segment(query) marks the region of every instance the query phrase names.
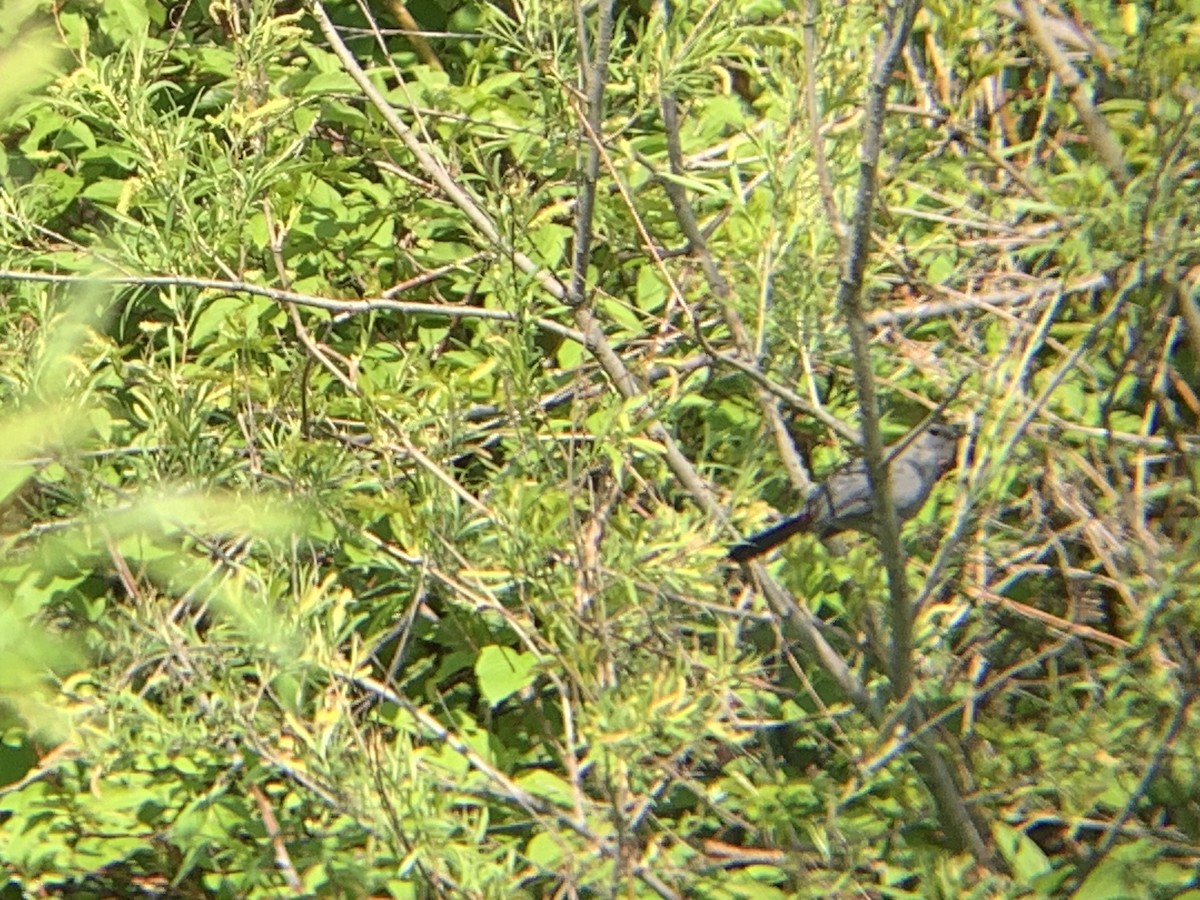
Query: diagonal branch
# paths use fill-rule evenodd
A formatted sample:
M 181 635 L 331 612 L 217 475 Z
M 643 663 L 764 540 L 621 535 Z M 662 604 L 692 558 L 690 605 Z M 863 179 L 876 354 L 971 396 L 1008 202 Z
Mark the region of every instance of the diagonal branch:
M 1060 47 L 1039 7 L 1039 0 L 1016 0 L 1025 25 L 1034 41 L 1045 55 L 1052 69 L 1068 90 L 1072 104 L 1087 131 L 1091 145 L 1117 187 L 1122 190 L 1129 185 L 1130 177 L 1124 155 L 1107 122 L 1093 102 L 1090 89 L 1073 67 Z
M 713 258 L 682 183 L 676 178 L 660 178 L 660 182 L 671 204 L 691 251 L 699 260 L 710 289 L 721 303 L 722 314 L 739 350 L 746 359 L 754 359 L 753 345 L 740 315 L 729 302 L 733 291 Z M 793 484 L 802 494 L 811 487 L 811 478 L 795 449 L 777 404 L 766 386 L 756 379 L 756 397 L 773 434 L 781 458 Z M 681 142 L 677 99 L 668 91 L 664 91 L 660 103 L 664 124 L 670 169 L 673 176 L 682 176 L 686 174 Z M 707 351 L 718 355 L 708 344 L 697 322 L 695 328 L 697 338 Z M 742 368 L 740 361 L 733 361 L 736 367 Z M 746 363 L 744 370 L 755 371 Z

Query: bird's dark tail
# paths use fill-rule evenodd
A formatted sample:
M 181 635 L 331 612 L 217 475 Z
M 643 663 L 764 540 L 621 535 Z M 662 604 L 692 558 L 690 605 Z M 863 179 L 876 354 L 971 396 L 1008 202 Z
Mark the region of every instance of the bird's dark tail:
M 784 520 L 771 528 L 755 534 L 742 543 L 736 545 L 729 550 L 728 559 L 737 562 L 744 562 L 766 553 L 795 534 L 805 531 L 809 524 L 810 515 L 802 514 Z

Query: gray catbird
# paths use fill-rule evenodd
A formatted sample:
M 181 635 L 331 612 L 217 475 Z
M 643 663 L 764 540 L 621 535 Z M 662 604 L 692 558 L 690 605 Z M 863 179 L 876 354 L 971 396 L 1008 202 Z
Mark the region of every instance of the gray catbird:
M 872 497 L 865 460 L 858 459 L 838 469 L 810 492 L 801 512 L 731 548 L 729 558 L 740 563 L 765 553 L 797 533 L 810 533 L 822 538 L 847 530 L 873 531 L 875 518 Z M 962 430 L 954 425 L 934 423 L 904 446 L 902 441 L 885 449 L 885 459 L 888 459 L 890 484 L 898 518 L 903 522 L 917 513 L 924 504 L 936 482 L 954 465 Z

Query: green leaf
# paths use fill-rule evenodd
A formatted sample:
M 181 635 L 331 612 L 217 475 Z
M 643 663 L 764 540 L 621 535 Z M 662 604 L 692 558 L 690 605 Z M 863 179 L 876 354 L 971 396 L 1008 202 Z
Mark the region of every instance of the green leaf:
M 533 654 L 526 652 L 519 653 L 509 648 L 497 645 L 490 645 L 481 650 L 474 668 L 479 690 L 490 705 L 495 706 L 515 693 L 528 687 L 533 681 L 537 660 Z
M 638 271 L 636 293 L 638 308 L 647 312 L 655 312 L 661 308 L 667 296 L 667 289 L 654 266 L 647 264 L 643 264 Z
M 997 823 L 992 826 L 998 848 L 1019 881 L 1028 882 L 1050 870 L 1052 866 L 1042 850 L 1023 832 L 1001 823 Z
M 535 769 L 524 774 L 517 779 L 517 783 L 531 794 L 556 805 L 569 808 L 576 797 L 575 792 L 567 780 L 553 772 L 543 769 Z
M 554 870 L 563 858 L 566 852 L 563 835 L 558 833 L 540 832 L 535 834 L 526 846 L 524 856 L 536 865 L 548 870 Z

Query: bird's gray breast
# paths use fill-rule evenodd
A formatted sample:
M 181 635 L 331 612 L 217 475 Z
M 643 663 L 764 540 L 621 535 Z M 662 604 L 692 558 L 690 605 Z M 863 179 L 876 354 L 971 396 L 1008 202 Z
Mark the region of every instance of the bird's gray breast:
M 909 457 L 901 457 L 893 462 L 890 471 L 891 489 L 899 520 L 906 520 L 915 514 L 923 505 L 940 473 L 935 459 L 928 460 L 928 465 L 923 465 L 920 459 Z

